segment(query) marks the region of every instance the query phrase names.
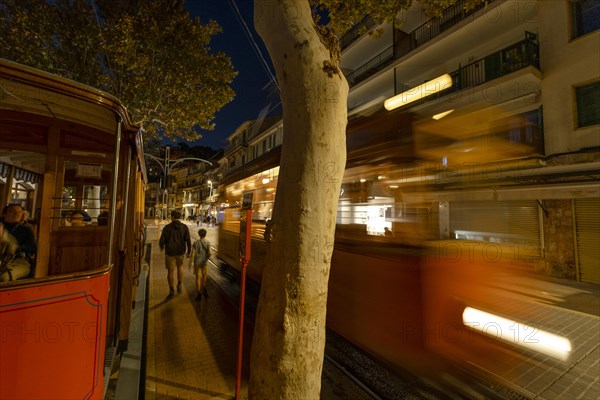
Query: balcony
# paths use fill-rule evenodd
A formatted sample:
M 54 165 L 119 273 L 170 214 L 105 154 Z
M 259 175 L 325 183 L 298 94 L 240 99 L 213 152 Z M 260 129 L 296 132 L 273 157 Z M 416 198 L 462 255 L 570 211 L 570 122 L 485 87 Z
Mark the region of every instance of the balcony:
M 461 98 L 465 98 L 465 101 L 472 101 L 474 92 L 470 91 L 468 96 L 462 96 L 459 92 L 480 86 L 487 83 L 512 74 L 512 80 L 508 78 L 511 82 L 498 81 L 498 85 L 508 84 L 521 89 L 517 93 L 510 89 L 498 91 L 514 98 L 539 90 L 539 82 L 541 78 L 539 71 L 539 49 L 534 35 L 526 33 L 526 38 L 503 49 L 449 73 L 452 78 L 453 83 L 451 87 L 420 99 L 404 107 L 412 109 L 426 103 L 434 102 L 443 98 L 450 99 L 455 108 L 461 106 Z M 497 102 L 503 100 L 498 97 Z
M 407 35 L 394 42 L 394 44 L 356 69 L 349 73 L 346 77 L 348 82 L 351 87 L 368 78 L 384 68 L 396 60 L 402 57 L 438 36 L 460 22 L 465 20 L 484 7 L 486 3 L 490 3 L 494 1 L 480 3 L 474 8 L 468 11 L 464 10 L 465 2 L 460 0 L 454 5 L 447 8 L 443 13 L 441 17 L 431 19 L 417 28 Z M 350 40 L 350 36 L 356 39 L 363 28 L 365 23 L 363 18 L 363 20 L 344 36 L 340 42 L 343 50 L 349 44 L 343 45 L 342 40 Z

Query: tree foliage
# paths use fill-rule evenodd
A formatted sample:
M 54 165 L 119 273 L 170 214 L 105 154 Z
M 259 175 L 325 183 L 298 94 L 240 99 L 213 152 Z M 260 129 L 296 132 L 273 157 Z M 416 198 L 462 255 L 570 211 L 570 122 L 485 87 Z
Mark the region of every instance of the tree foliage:
M 215 21 L 202 25 L 199 19 L 192 19 L 184 9 L 182 0 L 4 0 L 0 8 L 0 57 L 54 73 L 106 91 L 123 101 L 135 121 L 145 129 L 147 138 L 166 138 L 192 141 L 201 138 L 196 129 L 213 130 L 215 113 L 234 98 L 235 94 L 230 85 L 236 75 L 229 56 L 211 51 L 210 40 L 222 30 Z

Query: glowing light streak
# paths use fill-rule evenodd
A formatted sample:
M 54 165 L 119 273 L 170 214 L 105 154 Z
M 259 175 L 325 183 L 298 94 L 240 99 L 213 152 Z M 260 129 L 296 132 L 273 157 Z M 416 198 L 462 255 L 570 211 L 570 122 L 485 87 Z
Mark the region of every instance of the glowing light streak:
M 455 110 L 453 109 L 431 116 L 435 120 L 439 120 L 450 114 Z
M 388 99 L 383 103 L 386 110 L 390 111 L 441 91 L 451 87 L 453 83 L 452 78 L 448 73 L 426 82 L 392 97 Z
M 572 349 L 570 341 L 566 338 L 505 318 L 483 311 L 469 307 L 466 307 L 463 313 L 463 321 L 464 325 L 494 338 L 539 352 L 563 361 L 567 360 Z

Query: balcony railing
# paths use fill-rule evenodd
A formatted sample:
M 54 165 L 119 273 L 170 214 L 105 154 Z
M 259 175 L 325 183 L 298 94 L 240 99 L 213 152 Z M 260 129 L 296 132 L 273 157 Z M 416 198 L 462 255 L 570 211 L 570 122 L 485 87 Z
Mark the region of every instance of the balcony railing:
M 479 3 L 475 8 L 465 11 L 465 1 L 461 0 L 443 11 L 442 16 L 435 18 L 429 20 L 396 42 L 355 70 L 349 73 L 346 77 L 348 82 L 351 87 L 368 78 L 388 65 L 393 61 L 400 58 L 439 35 L 451 27 L 467 18 L 493 1 Z M 355 26 L 356 30 L 357 38 L 360 31 L 359 25 Z M 355 29 L 354 28 L 346 34 L 348 35 Z
M 451 87 L 413 102 L 407 107 L 411 107 L 438 99 L 449 94 L 480 85 L 529 66 L 533 66 L 539 69 L 539 49 L 537 44 L 534 40 L 535 36 L 527 32 L 525 39 L 487 56 L 449 73 L 452 78 L 453 83 Z M 413 86 L 416 86 L 422 82 L 419 82 Z
M 340 40 L 340 46 L 342 50 L 344 49 L 356 40 L 365 31 L 369 30 L 376 25 L 375 21 L 371 17 L 367 15 L 358 23 L 352 27 L 349 31 L 344 34 Z
M 349 85 L 352 86 L 364 80 L 373 75 L 377 72 L 381 70 L 394 61 L 393 45 L 391 46 L 373 58 L 371 59 L 348 75 L 347 78 Z

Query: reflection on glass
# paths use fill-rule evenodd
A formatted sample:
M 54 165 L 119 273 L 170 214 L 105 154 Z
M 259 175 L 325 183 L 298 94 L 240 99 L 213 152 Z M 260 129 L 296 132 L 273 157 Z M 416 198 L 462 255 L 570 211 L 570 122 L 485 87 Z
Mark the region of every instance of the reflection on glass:
M 73 209 L 76 205 L 76 190 L 77 190 L 76 186 L 64 186 L 63 188 L 62 201 L 62 208 Z
M 93 219 L 97 218 L 108 207 L 107 203 L 108 195 L 108 190 L 107 186 L 89 185 L 83 185 L 83 196 L 82 207 L 89 215 Z

